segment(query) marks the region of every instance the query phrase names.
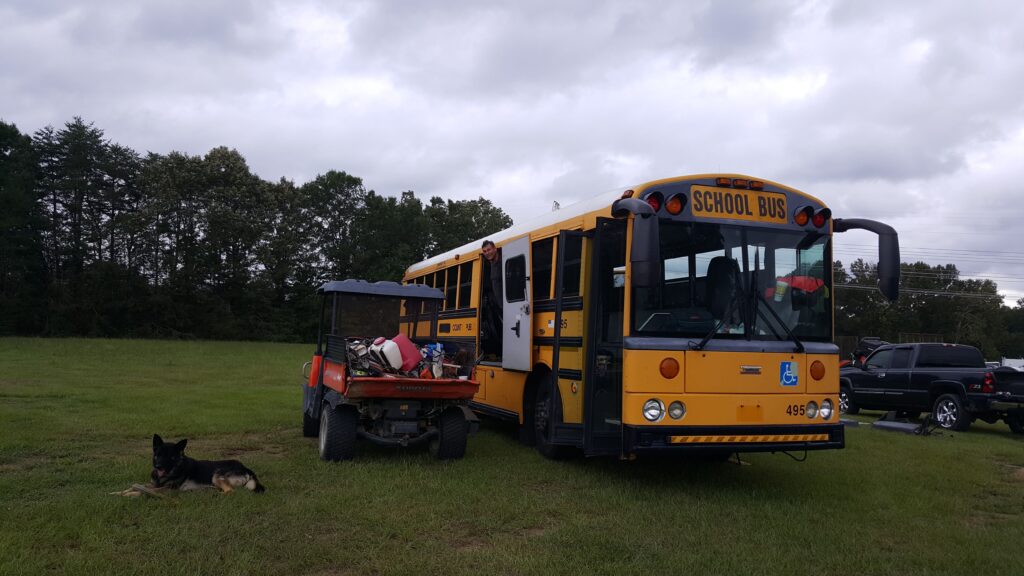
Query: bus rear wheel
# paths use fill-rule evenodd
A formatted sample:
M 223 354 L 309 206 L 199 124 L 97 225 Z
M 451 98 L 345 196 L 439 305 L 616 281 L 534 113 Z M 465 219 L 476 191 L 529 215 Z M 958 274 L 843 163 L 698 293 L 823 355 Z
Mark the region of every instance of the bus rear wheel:
M 551 435 L 556 422 L 554 377 L 549 374 L 538 383 L 534 413 L 534 437 L 537 450 L 546 458 L 556 460 L 567 458 L 571 453 L 571 447 L 552 443 Z

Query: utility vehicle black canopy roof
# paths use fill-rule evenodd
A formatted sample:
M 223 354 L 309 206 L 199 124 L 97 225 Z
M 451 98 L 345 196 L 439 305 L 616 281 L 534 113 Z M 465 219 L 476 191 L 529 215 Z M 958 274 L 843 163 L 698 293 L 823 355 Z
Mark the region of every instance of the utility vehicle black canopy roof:
M 353 279 L 348 279 L 341 281 L 331 281 L 324 284 L 316 291 L 321 294 L 332 293 L 339 293 L 363 295 L 395 297 L 409 299 L 421 299 L 442 301 L 446 298 L 441 290 L 420 284 L 411 284 L 403 285 L 395 282 L 383 281 L 371 283 L 365 280 Z

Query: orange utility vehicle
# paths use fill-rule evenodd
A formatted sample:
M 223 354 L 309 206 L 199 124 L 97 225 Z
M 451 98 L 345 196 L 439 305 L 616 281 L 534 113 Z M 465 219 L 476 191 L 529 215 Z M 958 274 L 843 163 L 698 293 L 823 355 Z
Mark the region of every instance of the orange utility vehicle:
M 437 311 L 444 298 L 443 291 L 426 286 L 357 280 L 330 281 L 317 290 L 322 297 L 316 353 L 303 369 L 303 434 L 308 437 L 319 436 L 319 453 L 322 460 L 336 461 L 353 459 L 357 436 L 384 446 L 409 446 L 429 443 L 430 452 L 440 459 L 457 459 L 464 456 L 468 434 L 479 429 L 478 419 L 467 405 L 479 387 L 471 375 L 471 367 L 454 365 L 451 361 L 458 351 L 436 344 Z M 399 335 L 399 317 L 411 315 L 429 322 L 429 337 L 424 343 Z M 390 335 L 402 340 L 404 362 L 389 362 L 380 349 Z

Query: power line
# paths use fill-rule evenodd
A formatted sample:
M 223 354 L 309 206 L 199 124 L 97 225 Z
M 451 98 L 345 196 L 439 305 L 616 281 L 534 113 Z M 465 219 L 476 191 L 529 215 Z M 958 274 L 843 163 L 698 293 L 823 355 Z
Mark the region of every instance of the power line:
M 985 300 L 996 299 L 1003 300 L 1003 297 L 997 294 L 986 294 L 965 292 L 947 291 L 928 290 L 922 289 L 900 288 L 900 294 L 915 294 L 935 296 L 946 296 Z M 878 287 L 852 284 L 835 284 L 834 288 L 844 288 L 858 290 L 863 290 L 876 291 Z

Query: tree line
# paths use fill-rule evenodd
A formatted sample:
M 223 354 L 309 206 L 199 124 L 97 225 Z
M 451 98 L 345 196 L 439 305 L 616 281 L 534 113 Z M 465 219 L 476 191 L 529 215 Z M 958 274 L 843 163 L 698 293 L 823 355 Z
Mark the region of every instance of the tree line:
M 434 197 L 424 203 L 409 190 L 395 197 L 366 190 L 360 178 L 334 169 L 300 185 L 285 178 L 269 183 L 253 173 L 240 153 L 220 146 L 199 157 L 180 152 L 142 154 L 107 139 L 101 129 L 76 117 L 59 129 L 47 127 L 28 135 L 0 120 L 0 335 L 208 338 L 299 341 L 314 338 L 317 307 L 314 288 L 329 279 L 399 280 L 408 264 L 511 226 L 512 219 L 486 199 L 454 201 Z M 993 281 L 964 279 L 955 266 L 904 262 L 900 301 L 890 305 L 874 288 L 877 278 L 874 266 L 859 259 L 848 266 L 835 262 L 836 334 L 841 337 L 879 336 L 893 342 L 908 334 L 933 334 L 945 341 L 974 344 L 990 358 L 1024 355 L 1024 299 L 1013 308 L 1004 306 Z
M 487 199 L 455 201 L 434 197 L 424 203 L 410 190 L 393 197 L 366 190 L 360 177 L 332 169 L 301 185 L 289 180 L 266 181 L 254 174 L 238 151 L 220 146 L 199 157 L 181 152 L 142 154 L 107 139 L 101 129 L 76 117 L 60 128 L 46 127 L 28 136 L 12 124 L 0 121 L 0 335 L 205 338 L 299 341 L 313 339 L 318 309 L 314 289 L 328 279 L 399 280 L 408 264 L 510 226 L 513 220 Z

